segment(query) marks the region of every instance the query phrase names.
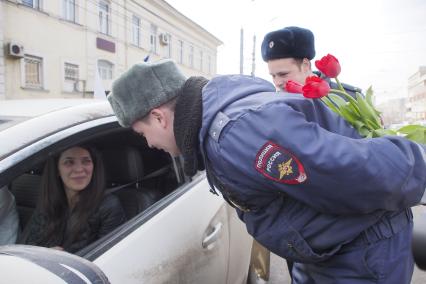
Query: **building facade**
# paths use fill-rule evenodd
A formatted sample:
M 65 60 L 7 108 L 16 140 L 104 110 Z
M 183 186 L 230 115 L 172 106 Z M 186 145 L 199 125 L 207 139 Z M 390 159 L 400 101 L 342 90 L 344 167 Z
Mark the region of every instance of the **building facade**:
M 176 61 L 187 76 L 200 75 L 209 78 L 216 74 L 217 48 L 222 42 L 204 29 L 180 13 L 166 2 L 161 0 L 61 0 L 55 1 L 33 0 L 0 0 L 0 43 L 5 48 L 0 51 L 0 99 L 71 97 L 92 97 L 96 82 L 100 79 L 106 91 L 110 91 L 113 80 L 134 64 L 145 60 L 154 61 L 164 58 L 170 58 Z
M 408 92 L 407 115 L 407 120 L 410 122 L 424 122 L 426 125 L 426 66 L 420 66 L 417 72 L 410 77 L 408 83 Z
M 407 99 L 405 98 L 396 98 L 377 105 L 377 109 L 381 112 L 381 117 L 386 128 L 393 124 L 399 124 L 403 123 L 406 119 L 406 105 Z

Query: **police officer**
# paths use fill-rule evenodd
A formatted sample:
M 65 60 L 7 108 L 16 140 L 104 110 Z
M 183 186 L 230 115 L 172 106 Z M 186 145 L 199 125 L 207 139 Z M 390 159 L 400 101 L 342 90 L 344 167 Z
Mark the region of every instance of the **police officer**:
M 149 146 L 165 150 L 174 156 L 182 155 L 185 161 L 184 167 L 186 174 L 192 175 L 205 167 L 212 191 L 219 190 L 230 205 L 234 207 L 250 234 L 260 243 L 274 253 L 295 263 L 292 271 L 293 283 L 410 283 L 413 270 L 413 261 L 410 249 L 412 226 L 411 206 L 426 203 L 426 147 L 399 137 L 390 136 L 365 140 L 342 119 L 317 100 L 308 99 L 296 94 L 276 95 L 274 86 L 264 80 L 241 75 L 217 76 L 209 82 L 201 77 L 185 78 L 171 60 L 136 64 L 116 80 L 108 99 L 121 125 L 145 136 Z
M 307 77 L 316 75 L 321 77 L 328 81 L 331 88 L 337 88 L 337 84 L 331 81 L 318 71 L 312 71 L 311 61 L 315 56 L 314 34 L 308 29 L 294 26 L 289 26 L 266 34 L 261 45 L 261 52 L 263 60 L 267 63 L 270 75 L 277 90 L 285 90 L 285 86 L 287 81 L 291 80 L 304 85 Z M 362 90 L 347 84 L 342 84 L 346 91 L 354 97 L 356 92 L 361 93 Z
M 315 45 L 314 34 L 308 29 L 294 26 L 290 26 L 267 33 L 264 38 L 261 45 L 261 52 L 263 60 L 266 62 L 272 79 L 277 91 L 285 91 L 286 82 L 290 80 L 303 84 L 305 84 L 306 77 L 315 75 L 321 77 L 328 82 L 331 88 L 338 88 L 337 84 L 333 82 L 318 71 L 312 71 L 311 61 L 315 56 Z M 346 91 L 348 93 L 354 97 L 356 92 L 361 93 L 361 89 L 346 84 L 342 84 Z M 287 260 L 287 265 L 291 276 L 292 263 Z

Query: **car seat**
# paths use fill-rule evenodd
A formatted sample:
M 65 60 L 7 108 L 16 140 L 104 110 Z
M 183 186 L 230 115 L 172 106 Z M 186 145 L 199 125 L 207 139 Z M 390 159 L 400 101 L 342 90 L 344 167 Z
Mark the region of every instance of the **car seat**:
M 10 191 L 15 197 L 16 205 L 20 221 L 20 226 L 22 230 L 25 226 L 29 220 L 33 213 L 36 207 L 40 191 L 41 175 L 31 172 L 21 175 L 11 182 L 10 187 Z
M 143 184 L 144 168 L 140 151 L 136 147 L 128 146 L 115 146 L 101 149 L 101 151 L 104 163 L 107 185 L 106 193 L 109 194 L 111 193 L 115 195 L 119 198 L 128 219 L 132 218 L 149 207 L 161 198 L 159 191 L 152 189 L 144 188 Z

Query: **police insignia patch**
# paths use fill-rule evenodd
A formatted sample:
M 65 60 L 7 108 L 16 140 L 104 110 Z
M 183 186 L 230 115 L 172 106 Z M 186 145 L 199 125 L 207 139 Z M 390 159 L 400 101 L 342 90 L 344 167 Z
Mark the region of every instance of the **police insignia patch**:
M 296 184 L 303 183 L 307 178 L 303 165 L 293 154 L 275 143 L 268 141 L 258 152 L 256 156 L 255 165 L 256 170 L 269 179 L 286 184 Z

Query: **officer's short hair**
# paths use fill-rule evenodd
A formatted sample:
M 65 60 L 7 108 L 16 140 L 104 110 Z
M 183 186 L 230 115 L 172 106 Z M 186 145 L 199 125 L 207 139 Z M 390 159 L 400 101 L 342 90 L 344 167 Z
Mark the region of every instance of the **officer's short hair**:
M 262 59 L 266 62 L 270 60 L 285 58 L 305 58 L 312 60 L 315 56 L 314 35 L 310 30 L 303 28 L 292 26 L 273 31 L 265 35 L 264 39 L 261 46 Z

